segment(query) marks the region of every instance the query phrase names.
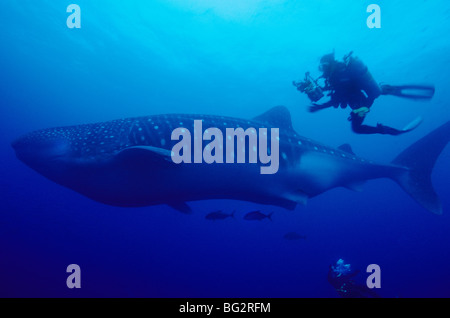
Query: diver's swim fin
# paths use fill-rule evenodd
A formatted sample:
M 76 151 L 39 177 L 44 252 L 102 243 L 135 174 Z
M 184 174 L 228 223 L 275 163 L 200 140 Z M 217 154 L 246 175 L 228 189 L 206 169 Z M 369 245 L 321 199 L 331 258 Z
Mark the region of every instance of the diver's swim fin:
M 408 132 L 413 130 L 419 126 L 422 122 L 423 120 L 421 116 L 419 116 L 408 124 L 401 130 L 404 132 Z
M 422 100 L 431 99 L 434 95 L 435 91 L 435 87 L 431 85 L 403 85 L 399 86 L 387 85 L 380 85 L 382 95 L 391 95 L 411 99 L 418 99 Z
M 377 124 L 377 133 L 383 134 L 394 135 L 400 135 L 411 131 L 418 127 L 421 123 L 423 119 L 419 116 L 408 124 L 402 129 L 397 129 L 387 126 L 381 124 Z

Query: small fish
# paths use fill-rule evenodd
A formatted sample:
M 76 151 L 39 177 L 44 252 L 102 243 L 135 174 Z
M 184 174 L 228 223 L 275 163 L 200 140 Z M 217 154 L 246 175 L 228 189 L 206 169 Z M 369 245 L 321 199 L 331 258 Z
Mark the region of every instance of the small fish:
M 266 215 L 264 214 L 259 211 L 255 211 L 247 213 L 244 217 L 245 220 L 255 220 L 259 221 L 264 219 L 267 218 L 270 220 L 272 220 L 271 217 L 273 213 L 273 212 Z
M 295 240 L 306 239 L 306 236 L 298 234 L 299 233 L 293 232 L 289 232 L 284 235 L 284 238 L 288 240 Z
M 224 213 L 220 210 L 209 213 L 205 217 L 205 219 L 210 220 L 221 220 L 225 219 L 229 217 L 234 217 L 234 215 L 235 211 L 234 211 L 230 214 L 228 214 Z

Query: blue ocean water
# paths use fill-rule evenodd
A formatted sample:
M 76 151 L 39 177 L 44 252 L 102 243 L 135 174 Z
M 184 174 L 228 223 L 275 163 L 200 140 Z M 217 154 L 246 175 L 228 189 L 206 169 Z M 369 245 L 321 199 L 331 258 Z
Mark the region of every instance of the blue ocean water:
M 378 292 L 382 297 L 450 297 L 450 168 L 450 149 L 445 149 L 434 167 L 433 184 L 443 203 L 443 216 L 433 215 L 418 205 L 392 181 L 384 179 L 368 181 L 362 193 L 340 188 L 329 191 L 290 211 L 280 208 L 230 200 L 211 200 L 190 203 L 194 214 L 186 215 L 165 206 L 138 208 L 117 208 L 98 203 L 48 180 L 18 161 L 10 145 L 11 141 L 25 133 L 37 129 L 164 113 L 201 113 L 251 118 L 279 104 L 290 109 L 294 127 L 299 134 L 332 146 L 350 143 L 357 154 L 365 158 L 388 163 L 404 148 L 450 119 L 446 95 L 449 90 L 450 8 L 448 1 L 374 1 L 381 7 L 381 29 L 369 29 L 366 24 L 368 1 L 213 0 L 119 1 L 115 0 L 75 1 L 81 7 L 81 29 L 69 29 L 66 24 L 68 2 L 44 0 L 3 0 L 0 6 L 1 47 L 0 58 L 1 145 L 2 149 L 0 235 L 0 296 L 8 297 L 339 297 L 327 280 L 328 266 L 341 258 L 361 271 L 360 278 L 365 280 L 367 264 L 378 264 L 381 269 L 381 287 Z M 309 100 L 292 86 L 291 82 L 302 78 L 306 70 L 318 77 L 317 65 L 321 56 L 334 50 L 339 58 L 352 51 L 366 63 L 377 81 L 392 84 L 434 84 L 437 92 L 431 102 L 418 102 L 384 95 L 377 99 L 367 119 L 368 124 L 383 123 L 400 128 L 418 115 L 425 120 L 416 130 L 402 136 L 358 135 L 353 133 L 347 120 L 349 110 L 331 109 L 312 114 L 307 111 Z M 76 263 L 82 269 L 82 289 L 67 289 L 66 266 Z M 242 219 L 246 212 L 258 209 L 274 213 L 271 221 L 251 222 Z M 205 215 L 217 209 L 236 210 L 236 217 L 214 222 L 205 219 Z M 293 231 L 306 236 L 304 240 L 286 240 L 282 236 Z

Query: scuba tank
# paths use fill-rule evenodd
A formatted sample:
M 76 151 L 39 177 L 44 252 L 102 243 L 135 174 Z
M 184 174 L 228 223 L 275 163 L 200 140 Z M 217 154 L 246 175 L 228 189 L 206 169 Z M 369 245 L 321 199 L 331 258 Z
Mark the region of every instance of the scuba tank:
M 356 57 L 352 57 L 353 50 L 351 52 L 344 56 L 343 60 L 351 77 L 356 78 L 361 88 L 370 98 L 374 99 L 382 95 L 390 95 L 405 98 L 416 100 L 429 100 L 434 96 L 435 90 L 434 85 L 398 85 L 398 86 L 376 83 L 370 72 L 369 72 L 367 67 L 361 60 Z
M 367 95 L 369 99 L 374 100 L 382 94 L 382 90 L 369 71 L 367 66 L 357 57 L 352 57 L 353 50 L 349 54 L 345 55 L 343 59 L 349 76 L 358 83 L 359 88 L 364 91 Z

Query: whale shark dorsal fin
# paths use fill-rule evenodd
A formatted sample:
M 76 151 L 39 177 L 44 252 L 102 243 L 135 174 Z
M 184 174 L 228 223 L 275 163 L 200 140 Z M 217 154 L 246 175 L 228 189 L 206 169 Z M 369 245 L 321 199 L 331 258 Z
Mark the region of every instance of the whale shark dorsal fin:
M 352 149 L 352 148 L 349 144 L 345 143 L 347 144 L 343 144 L 338 147 L 338 149 L 344 151 L 353 155 L 355 155 L 355 154 Z
M 292 126 L 291 116 L 289 110 L 284 106 L 276 106 L 261 114 L 253 118 L 253 120 L 268 124 L 276 128 L 281 128 L 289 130 L 294 130 Z

